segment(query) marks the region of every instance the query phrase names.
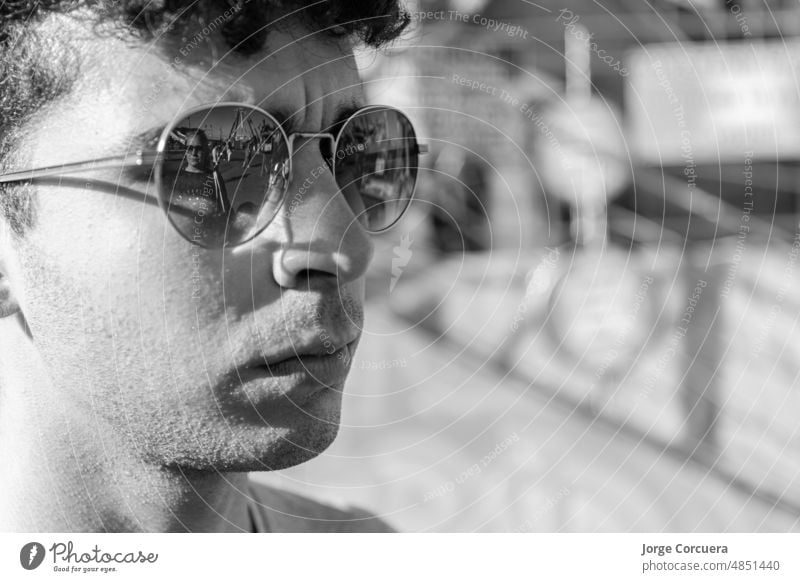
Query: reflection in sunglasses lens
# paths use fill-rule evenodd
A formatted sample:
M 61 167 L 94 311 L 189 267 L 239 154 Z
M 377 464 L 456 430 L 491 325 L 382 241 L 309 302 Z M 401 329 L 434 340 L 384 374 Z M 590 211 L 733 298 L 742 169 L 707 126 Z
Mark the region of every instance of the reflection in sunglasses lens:
M 159 170 L 160 194 L 171 222 L 186 239 L 205 247 L 216 247 L 240 244 L 250 239 L 268 225 L 280 208 L 286 186 L 288 162 L 288 146 L 276 121 L 260 112 L 243 106 L 223 106 L 190 113 L 174 125 L 169 132 Z
M 360 222 L 369 231 L 378 232 L 386 229 L 396 223 L 409 205 L 415 185 L 418 165 L 418 150 L 414 130 L 408 118 L 397 110 L 374 107 L 357 113 L 343 127 L 338 138 L 335 159 L 336 177 L 337 183 L 358 216 Z

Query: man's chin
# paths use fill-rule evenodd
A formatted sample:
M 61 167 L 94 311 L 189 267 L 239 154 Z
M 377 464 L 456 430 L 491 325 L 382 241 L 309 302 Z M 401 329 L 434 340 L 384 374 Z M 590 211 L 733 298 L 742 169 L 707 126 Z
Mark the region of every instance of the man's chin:
M 177 454 L 173 452 L 151 461 L 166 468 L 187 473 L 208 473 L 270 471 L 286 469 L 303 463 L 315 458 L 326 450 L 334 441 L 338 433 L 339 423 L 337 417 L 333 423 L 331 419 L 311 421 L 303 428 L 259 430 L 245 430 L 225 442 L 200 447 L 196 450 L 186 450 Z
M 127 435 L 131 440 L 130 449 L 137 450 L 139 458 L 150 465 L 174 471 L 214 473 L 280 470 L 301 464 L 322 454 L 336 439 L 340 424 L 342 400 L 341 390 L 322 390 L 318 396 L 300 405 L 264 405 L 258 412 L 251 406 L 229 407 L 224 414 L 208 414 L 189 417 L 185 423 L 174 422 L 175 418 L 157 415 L 149 419 L 151 426 L 144 433 L 148 438 L 143 441 L 141 432 Z
M 336 423 L 322 422 L 316 424 L 312 430 L 307 431 L 293 430 L 277 443 L 273 443 L 265 449 L 252 456 L 249 463 L 244 463 L 241 471 L 269 471 L 286 469 L 304 463 L 317 457 L 330 447 L 335 440 L 338 433 L 339 426 L 338 418 Z

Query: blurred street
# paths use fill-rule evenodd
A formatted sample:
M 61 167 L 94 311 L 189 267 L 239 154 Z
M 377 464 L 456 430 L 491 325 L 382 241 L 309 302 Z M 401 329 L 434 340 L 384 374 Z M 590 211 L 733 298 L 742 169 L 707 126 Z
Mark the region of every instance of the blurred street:
M 630 362 L 628 371 L 613 377 L 632 377 L 615 388 L 602 385 L 592 373 L 596 360 L 577 358 L 549 336 L 535 305 L 529 307 L 514 348 L 506 357 L 502 336 L 511 337 L 515 309 L 524 291 L 507 278 L 504 285 L 493 276 L 510 265 L 497 256 L 484 264 L 484 285 L 470 286 L 455 275 L 463 262 L 435 271 L 423 269 L 400 286 L 388 297 L 386 290 L 369 305 L 365 335 L 355 359 L 344 404 L 343 428 L 335 445 L 316 460 L 277 475 L 260 476 L 273 483 L 312 495 L 369 508 L 402 531 L 800 531 L 800 512 L 797 505 L 798 437 L 793 419 L 797 395 L 764 380 L 771 374 L 796 375 L 796 356 L 766 357 L 746 363 L 741 359 L 746 340 L 725 347 L 727 360 L 740 363 L 726 372 L 727 392 L 723 392 L 715 445 L 697 446 L 685 421 L 686 406 L 674 388 L 687 373 L 682 358 L 673 358 L 646 398 L 635 399 L 645 373 L 654 368 L 665 340 L 657 339 Z M 392 311 L 407 306 L 438 305 L 425 322 L 417 323 Z M 736 293 L 732 313 L 759 301 L 757 293 Z M 683 291 L 680 279 L 660 277 L 659 285 Z M 390 280 L 387 271 L 373 280 L 375 290 Z M 649 295 L 669 304 L 663 290 L 652 289 Z M 643 317 L 637 325 L 646 331 L 652 323 Z M 756 414 L 750 405 L 752 398 L 763 403 Z M 781 324 L 791 333 L 796 322 Z M 417 295 L 413 303 L 402 292 Z

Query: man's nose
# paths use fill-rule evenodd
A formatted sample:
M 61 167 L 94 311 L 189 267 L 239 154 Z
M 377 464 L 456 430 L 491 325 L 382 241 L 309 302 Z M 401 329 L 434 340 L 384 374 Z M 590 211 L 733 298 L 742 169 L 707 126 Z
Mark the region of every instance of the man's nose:
M 281 238 L 281 246 L 273 256 L 273 276 L 280 286 L 289 288 L 297 286 L 298 280 L 314 275 L 335 276 L 340 284 L 354 281 L 364 276 L 374 254 L 374 246 L 370 236 L 359 223 L 355 213 L 339 190 L 332 173 L 322 158 L 317 140 L 298 142 L 294 157 L 292 177 L 282 210 L 275 220 L 275 227 Z

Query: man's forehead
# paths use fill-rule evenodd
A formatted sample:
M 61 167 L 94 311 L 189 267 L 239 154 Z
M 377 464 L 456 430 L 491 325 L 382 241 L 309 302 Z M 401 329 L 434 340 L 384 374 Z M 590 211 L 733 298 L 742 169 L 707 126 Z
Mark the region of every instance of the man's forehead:
M 85 152 L 87 157 L 107 155 L 141 147 L 146 142 L 154 143 L 164 126 L 170 123 L 183 111 L 202 105 L 232 101 L 257 105 L 273 113 L 296 131 L 319 131 L 335 122 L 342 112 L 354 110 L 364 102 L 363 90 L 352 53 L 346 46 L 311 36 L 299 41 L 296 34 L 276 32 L 262 51 L 247 58 L 230 53 L 219 56 L 211 45 L 196 48 L 189 59 L 179 61 L 169 52 L 154 46 L 133 46 L 113 40 L 99 41 L 84 69 L 86 73 L 64 105 L 60 121 L 54 118 L 54 130 L 73 147 Z M 61 158 L 65 153 L 41 152 L 54 163 L 69 161 Z

